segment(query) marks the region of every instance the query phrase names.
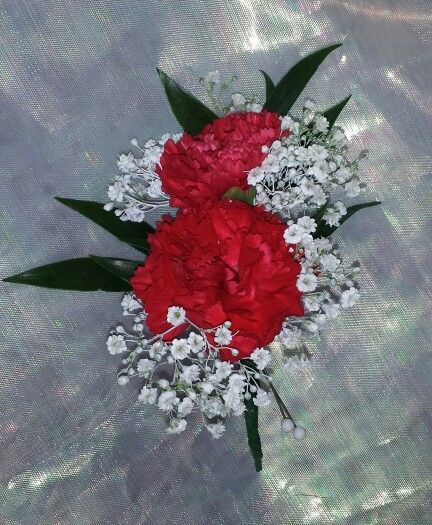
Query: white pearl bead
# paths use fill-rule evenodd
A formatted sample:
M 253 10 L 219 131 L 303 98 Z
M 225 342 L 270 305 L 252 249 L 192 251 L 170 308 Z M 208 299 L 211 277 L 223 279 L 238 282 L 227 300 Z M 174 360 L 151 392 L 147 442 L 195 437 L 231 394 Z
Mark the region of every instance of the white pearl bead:
M 291 419 L 287 418 L 288 419 L 283 419 L 281 422 L 281 430 L 288 433 L 293 431 L 294 427 L 294 423 Z
M 300 427 L 296 427 L 293 432 L 293 437 L 297 440 L 301 440 L 305 438 L 306 432 L 304 428 Z

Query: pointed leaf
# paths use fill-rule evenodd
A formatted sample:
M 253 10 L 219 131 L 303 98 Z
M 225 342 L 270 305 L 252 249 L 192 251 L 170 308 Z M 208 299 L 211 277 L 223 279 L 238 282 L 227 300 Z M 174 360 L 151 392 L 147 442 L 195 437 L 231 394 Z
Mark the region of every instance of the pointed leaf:
M 258 428 L 258 407 L 253 402 L 253 397 L 245 401 L 246 411 L 244 412 L 246 425 L 248 442 L 250 450 L 255 466 L 257 472 L 262 471 L 262 460 L 263 456 L 260 438 Z
M 231 200 L 237 200 L 242 201 L 248 204 L 252 205 L 254 204 L 254 200 L 256 196 L 256 187 L 251 187 L 246 190 L 244 190 L 239 187 L 233 187 L 228 190 L 224 194 L 223 198 Z
M 99 290 L 112 292 L 127 291 L 131 289 L 129 283 L 115 275 L 111 272 L 104 269 L 93 261 L 90 257 L 59 261 L 55 263 L 35 268 L 19 274 L 3 279 L 3 281 L 8 282 L 58 289 L 84 291 L 95 291 Z
M 329 122 L 329 130 L 332 128 L 341 112 L 349 101 L 351 99 L 352 95 L 350 93 L 350 95 L 324 112 L 323 111 L 323 115 Z
M 110 272 L 117 276 L 118 278 L 122 279 L 128 283 L 130 279 L 134 273 L 136 269 L 142 262 L 123 259 L 117 259 L 92 255 L 89 255 L 90 259 L 96 264 L 105 270 Z
M 261 70 L 260 71 L 264 77 L 266 89 L 266 100 L 268 99 L 275 86 L 272 80 L 268 74 L 265 71 Z
M 262 470 L 262 460 L 263 456 L 260 437 L 258 427 L 258 408 L 253 401 L 253 397 L 257 394 L 252 394 L 251 398 L 245 401 L 246 411 L 244 412 L 247 432 L 248 442 L 251 454 L 255 464 L 256 471 L 258 472 Z M 253 369 L 258 373 L 258 370 L 255 363 L 250 359 L 247 358 L 240 361 L 243 365 Z
M 358 211 L 365 208 L 375 206 L 382 203 L 379 201 L 373 201 L 375 202 L 361 203 L 347 208 L 347 214 L 343 216 L 340 220 L 340 226 L 346 221 L 354 214 Z M 339 226 L 334 226 L 332 227 L 328 225 L 322 219 L 318 224 L 314 237 L 327 237 L 331 235 Z
M 282 115 L 286 115 L 293 105 L 311 78 L 328 54 L 342 45 L 341 42 L 328 47 L 318 50 L 302 59 L 288 71 L 288 72 L 274 88 L 265 103 L 264 108 L 270 111 L 276 112 Z
M 56 197 L 56 200 L 91 220 L 115 236 L 120 240 L 131 245 L 138 250 L 144 253 L 149 253 L 150 249 L 147 239 L 149 233 L 154 232 L 154 228 L 150 225 L 144 222 L 137 223 L 128 221 L 123 221 L 116 217 L 114 213 L 104 210 L 104 204 L 97 202 Z
M 158 73 L 165 90 L 171 108 L 177 120 L 184 130 L 193 135 L 198 133 L 208 124 L 218 118 L 216 114 L 193 95 L 184 89 L 176 82 L 161 70 L 157 68 Z

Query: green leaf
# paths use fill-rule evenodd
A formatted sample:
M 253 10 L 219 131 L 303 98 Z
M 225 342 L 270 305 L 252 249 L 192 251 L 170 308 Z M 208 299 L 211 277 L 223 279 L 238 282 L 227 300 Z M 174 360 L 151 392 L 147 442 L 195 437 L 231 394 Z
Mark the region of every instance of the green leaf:
M 129 281 L 138 266 L 143 263 L 138 261 L 134 261 L 123 259 L 118 259 L 89 255 L 90 259 L 96 264 L 105 270 L 112 273 L 119 278 L 129 283 Z
M 266 100 L 268 99 L 275 86 L 272 80 L 268 74 L 265 71 L 261 70 L 260 71 L 263 76 L 265 81 L 266 91 Z
M 354 214 L 358 211 L 365 208 L 375 206 L 381 204 L 380 200 L 375 202 L 361 203 L 347 208 L 347 214 L 342 217 L 340 221 L 340 226 Z M 318 224 L 314 237 L 329 237 L 339 226 L 334 226 L 332 227 L 328 225 L 322 219 Z
M 127 221 L 122 221 L 112 212 L 107 211 L 103 209 L 104 204 L 97 202 L 56 197 L 56 200 L 91 220 L 115 236 L 120 240 L 132 246 L 143 253 L 149 253 L 150 249 L 147 239 L 149 233 L 154 232 L 154 228 L 150 225 L 144 222 L 138 223 Z
M 332 128 L 340 114 L 346 105 L 349 101 L 351 99 L 352 95 L 351 94 L 345 98 L 341 101 L 330 108 L 324 112 L 323 111 L 323 115 L 329 122 L 329 130 Z
M 193 95 L 184 89 L 176 82 L 161 70 L 157 68 L 158 73 L 165 90 L 171 108 L 177 120 L 184 130 L 193 135 L 198 133 L 208 124 L 218 118 L 216 114 Z
M 244 190 L 239 187 L 233 187 L 227 190 L 223 196 L 224 199 L 235 200 L 243 201 L 248 204 L 253 205 L 256 194 L 256 188 L 251 186 L 248 190 Z
M 248 442 L 251 454 L 255 464 L 256 471 L 258 472 L 262 470 L 262 460 L 263 456 L 260 437 L 258 427 L 258 407 L 253 402 L 253 393 L 251 398 L 245 401 L 246 411 L 244 412 L 245 418 Z M 258 372 L 256 365 L 251 359 L 246 358 L 241 360 L 242 364 Z
M 110 271 L 103 268 L 90 257 L 65 260 L 36 268 L 6 278 L 2 281 L 58 289 L 84 291 L 95 291 L 99 290 L 112 292 L 129 291 L 131 288 L 130 284 Z
M 316 213 L 313 217 L 317 225 L 322 221 L 324 215 L 327 208 L 329 204 L 328 200 Z
M 282 115 L 286 115 L 296 101 L 307 84 L 320 65 L 329 53 L 341 46 L 343 44 L 340 43 L 318 50 L 302 59 L 288 71 L 288 72 L 274 88 L 264 104 L 264 108 L 270 111 L 276 112 Z
M 263 456 L 260 438 L 258 428 L 258 407 L 253 402 L 253 397 L 245 401 L 246 411 L 244 412 L 246 425 L 248 442 L 251 454 L 255 464 L 256 471 L 258 472 L 262 470 L 262 460 Z

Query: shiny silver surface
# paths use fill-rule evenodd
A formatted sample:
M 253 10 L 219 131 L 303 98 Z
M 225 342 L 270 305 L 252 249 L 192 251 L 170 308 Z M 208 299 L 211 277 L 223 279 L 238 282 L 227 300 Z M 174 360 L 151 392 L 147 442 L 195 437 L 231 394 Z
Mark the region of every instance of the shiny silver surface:
M 324 108 L 352 91 L 353 99 L 341 118 L 356 151 L 367 147 L 372 153 L 362 172 L 372 197 L 383 201 L 382 207 L 361 212 L 341 229 L 337 237 L 348 258 L 362 260 L 362 301 L 329 326 L 322 342 L 315 345 L 315 364 L 310 374 L 285 377 L 279 372 L 275 381 L 288 406 L 309 433 L 301 444 L 280 433 L 277 404 L 259 411 L 264 453 L 264 471 L 256 475 L 248 451 L 243 418 L 231 419 L 224 439 L 213 441 L 196 420 L 182 436 L 165 436 L 159 411 L 135 405 L 138 384 L 120 389 L 114 380 L 118 362 L 107 353 L 104 340 L 110 327 L 121 319 L 120 295 L 71 293 L 0 283 L 1 332 L 0 337 L 0 521 L 2 525 L 184 524 L 245 525 L 325 524 L 364 525 L 427 525 L 431 523 L 431 274 L 431 76 L 432 11 L 430 0 L 217 0 L 159 1 L 3 0 L 0 4 L 0 225 L 0 271 L 2 277 L 45 263 L 89 253 L 125 257 L 138 255 L 54 200 L 55 195 L 104 201 L 106 187 L 115 172 L 115 154 L 128 149 L 130 137 L 143 139 L 179 129 L 165 99 L 155 71 L 156 65 L 201 96 L 197 78 L 211 69 L 238 73 L 241 91 L 263 95 L 262 68 L 277 80 L 298 58 L 319 47 L 342 40 L 345 46 L 328 58 L 306 91 Z

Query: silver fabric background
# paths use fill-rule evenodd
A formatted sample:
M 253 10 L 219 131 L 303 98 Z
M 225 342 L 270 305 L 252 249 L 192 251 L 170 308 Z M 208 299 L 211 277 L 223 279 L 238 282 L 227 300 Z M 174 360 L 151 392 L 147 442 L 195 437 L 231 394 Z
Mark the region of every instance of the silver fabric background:
M 330 57 L 306 91 L 324 108 L 352 91 L 353 99 L 342 118 L 355 150 L 370 148 L 371 156 L 362 173 L 372 197 L 384 200 L 383 206 L 360 213 L 337 234 L 347 257 L 363 261 L 363 294 L 360 304 L 330 325 L 322 342 L 314 346 L 316 357 L 312 372 L 285 378 L 279 373 L 275 381 L 288 404 L 309 435 L 301 444 L 280 433 L 276 407 L 261 409 L 260 423 L 265 457 L 263 473 L 255 474 L 249 455 L 242 418 L 232 419 L 224 438 L 214 442 L 195 420 L 180 437 L 165 436 L 159 411 L 135 405 L 138 384 L 121 389 L 114 383 L 118 361 L 108 355 L 104 342 L 108 329 L 121 319 L 120 294 L 67 293 L 1 283 L 0 418 L 0 525 L 186 524 L 243 525 L 275 524 L 426 525 L 432 523 L 430 435 L 431 337 L 431 90 L 431 0 L 1 0 L 0 7 L 0 135 L 1 139 L 0 270 L 3 277 L 40 264 L 89 253 L 129 257 L 137 254 L 53 200 L 54 195 L 101 200 L 115 171 L 115 154 L 128 149 L 131 136 L 143 139 L 179 129 L 166 103 L 155 70 L 157 65 L 202 96 L 195 78 L 212 69 L 238 73 L 242 92 L 264 94 L 258 69 L 265 69 L 277 80 L 300 56 L 341 39 L 345 46 Z

